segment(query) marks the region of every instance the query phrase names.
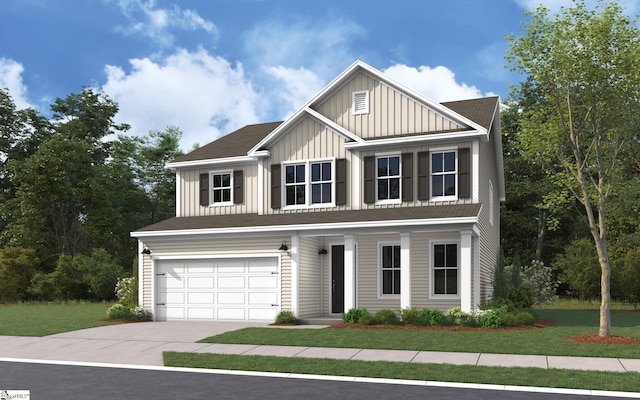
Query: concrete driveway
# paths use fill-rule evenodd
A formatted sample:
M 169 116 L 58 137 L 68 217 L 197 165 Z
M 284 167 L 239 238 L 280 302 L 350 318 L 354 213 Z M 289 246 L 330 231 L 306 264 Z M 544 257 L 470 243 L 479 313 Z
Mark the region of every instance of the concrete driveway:
M 42 337 L 26 337 L 0 336 L 0 358 L 12 358 L 82 362 L 163 366 L 162 354 L 165 351 L 197 351 L 209 345 L 195 342 L 206 337 L 247 327 L 267 327 L 267 324 L 227 322 L 140 322 L 114 325 L 85 329 Z

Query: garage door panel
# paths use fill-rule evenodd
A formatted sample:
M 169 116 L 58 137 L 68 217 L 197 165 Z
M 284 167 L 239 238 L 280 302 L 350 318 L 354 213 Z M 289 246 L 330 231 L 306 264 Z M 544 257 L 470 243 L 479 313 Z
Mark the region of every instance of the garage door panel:
M 214 292 L 189 292 L 187 295 L 188 300 L 188 304 L 192 305 L 193 304 L 203 304 L 210 305 L 214 304 Z
M 251 306 L 262 305 L 268 305 L 277 304 L 277 294 L 269 292 L 249 292 L 248 295 L 247 304 Z
M 161 260 L 156 263 L 156 319 L 163 320 L 227 320 L 232 321 L 255 320 L 272 321 L 279 310 L 279 271 L 277 258 L 248 258 L 227 259 Z
M 241 305 L 245 304 L 246 300 L 245 292 L 218 292 L 217 297 L 218 301 L 216 302 L 220 305 Z
M 274 275 L 267 276 L 248 276 L 249 283 L 248 288 L 251 289 L 276 289 L 278 284 L 278 276 Z
M 246 285 L 245 276 L 225 276 L 218 278 L 218 289 L 245 289 Z
M 187 279 L 188 285 L 188 289 L 214 289 L 214 279 L 211 275 L 210 277 L 190 277 Z

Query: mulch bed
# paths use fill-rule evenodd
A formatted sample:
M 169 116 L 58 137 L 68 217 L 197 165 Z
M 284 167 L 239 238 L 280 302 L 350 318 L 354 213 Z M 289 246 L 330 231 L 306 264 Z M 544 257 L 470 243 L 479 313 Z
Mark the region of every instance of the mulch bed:
M 511 331 L 515 330 L 540 329 L 556 325 L 555 321 L 549 320 L 539 320 L 536 324 L 527 326 L 509 327 L 501 327 L 496 329 L 464 326 L 424 326 L 402 325 L 371 325 L 349 324 L 341 324 L 331 325 L 330 328 L 339 329 L 352 329 L 375 330 L 381 329 L 392 330 L 436 331 L 486 331 L 507 330 Z M 568 338 L 569 341 L 582 344 L 626 345 L 635 345 L 640 344 L 640 339 L 631 337 L 615 336 L 601 337 L 596 334 L 588 334 Z

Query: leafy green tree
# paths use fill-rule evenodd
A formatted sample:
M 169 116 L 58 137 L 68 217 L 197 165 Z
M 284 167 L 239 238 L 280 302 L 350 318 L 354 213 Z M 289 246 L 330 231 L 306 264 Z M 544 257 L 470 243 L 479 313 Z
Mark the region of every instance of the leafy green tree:
M 633 22 L 623 14 L 619 4 L 599 2 L 596 10 L 589 10 L 583 1 L 576 1 L 571 8 L 563 8 L 560 15 L 550 16 L 547 8 L 541 7 L 526 15 L 532 18 L 523 28 L 520 37 L 508 36 L 510 45 L 506 58 L 511 68 L 526 75 L 530 83 L 541 96 L 539 103 L 523 111 L 521 121 L 522 132 L 521 139 L 526 156 L 549 167 L 561 167 L 561 171 L 554 175 L 555 182 L 566 189 L 582 204 L 597 251 L 601 274 L 600 336 L 610 336 L 610 280 L 611 272 L 607 243 L 607 226 L 606 205 L 614 183 L 617 158 L 626 141 L 632 138 L 638 128 L 638 118 L 632 110 L 638 110 L 640 102 L 640 33 Z
M 563 284 L 567 286 L 570 294 L 577 297 L 581 300 L 597 298 L 599 293 L 599 286 L 600 268 L 597 254 L 592 242 L 588 238 L 584 238 L 573 241 L 565 250 L 564 253 L 557 255 L 553 263 L 553 267 L 559 271 L 559 278 Z
M 5 248 L 0 251 L 0 302 L 13 302 L 25 300 L 27 297 L 27 290 L 30 285 L 32 277 L 36 273 L 39 260 L 33 250 L 21 248 Z

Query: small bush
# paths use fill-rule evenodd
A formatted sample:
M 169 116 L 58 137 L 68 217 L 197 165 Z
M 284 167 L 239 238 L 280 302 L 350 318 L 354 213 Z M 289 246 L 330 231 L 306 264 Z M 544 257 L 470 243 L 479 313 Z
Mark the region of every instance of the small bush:
M 379 323 L 378 322 L 375 317 L 371 313 L 367 312 L 360 317 L 357 323 L 363 325 L 376 325 Z
M 519 287 L 509 290 L 507 297 L 513 304 L 515 308 L 520 309 L 524 309 L 529 308 L 533 305 L 534 297 L 533 289 L 527 285 L 523 285 Z
M 401 322 L 398 316 L 394 311 L 388 309 L 384 309 L 375 313 L 374 318 L 376 324 L 387 325 L 400 325 Z
M 471 318 L 469 314 L 462 311 L 460 307 L 455 307 L 449 309 L 445 311 L 444 315 L 449 324 L 454 325 L 469 325 L 467 321 Z
M 125 278 L 118 278 L 115 286 L 115 295 L 119 303 L 130 306 L 136 306 L 138 303 L 138 286 L 136 276 Z
M 518 326 L 533 325 L 537 321 L 537 317 L 532 313 L 528 311 L 513 311 L 507 313 L 501 317 L 503 327 L 504 326 Z
M 107 318 L 112 319 L 125 319 L 126 313 L 127 313 L 127 309 L 123 304 L 117 303 L 116 303 L 107 310 Z
M 126 319 L 130 320 L 141 321 L 145 321 L 150 319 L 150 313 L 145 309 L 141 307 L 134 307 L 129 309 L 127 315 Z
M 371 316 L 371 315 L 366 308 L 352 308 L 346 313 L 342 313 L 342 318 L 344 323 L 349 324 L 362 324 L 361 319 L 366 316 Z
M 116 303 L 107 310 L 107 318 L 112 319 L 121 319 L 135 321 L 144 321 L 149 320 L 150 316 L 149 312 L 145 309 L 141 307 L 126 307 L 124 304 Z
M 419 313 L 419 310 L 415 308 L 406 308 L 401 310 L 400 315 L 402 322 L 408 325 L 414 325 Z
M 416 319 L 415 320 L 414 325 L 425 326 L 431 326 L 440 325 L 444 323 L 445 317 L 442 311 L 435 309 L 431 309 L 425 308 L 420 310 Z
M 280 324 L 295 324 L 297 323 L 297 319 L 291 310 L 281 310 L 277 315 L 275 321 L 275 323 Z

